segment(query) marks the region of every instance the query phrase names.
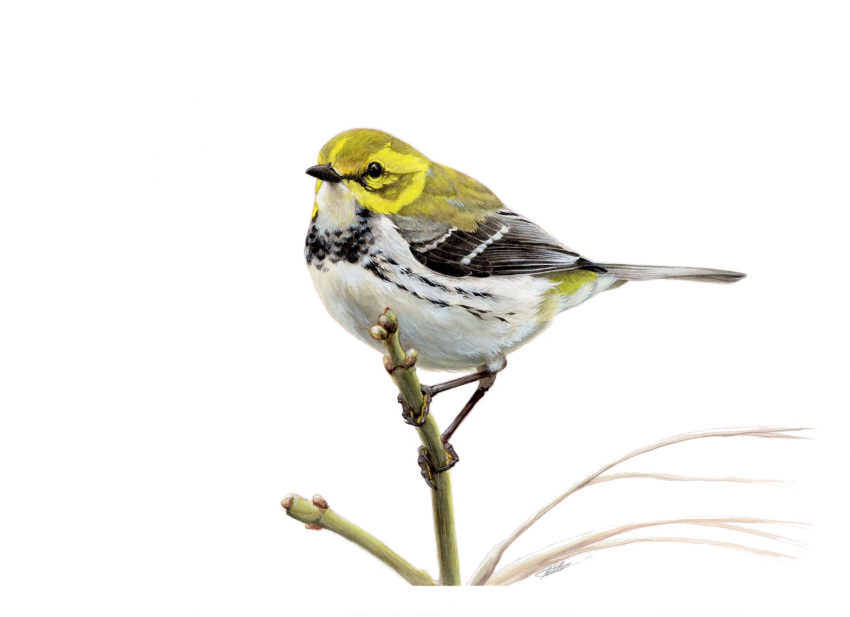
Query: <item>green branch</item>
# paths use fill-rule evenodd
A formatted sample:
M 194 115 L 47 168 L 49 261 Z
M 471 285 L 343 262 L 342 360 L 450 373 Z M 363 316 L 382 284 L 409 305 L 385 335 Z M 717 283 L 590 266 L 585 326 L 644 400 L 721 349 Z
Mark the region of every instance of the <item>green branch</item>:
M 395 382 L 406 409 L 405 416 L 415 425 L 426 453 L 419 459 L 424 475 L 432 486 L 431 497 L 440 576 L 435 582 L 426 571 L 416 568 L 370 534 L 335 513 L 320 495 L 315 495 L 311 501 L 291 493 L 281 503 L 289 516 L 305 524 L 308 529 L 327 529 L 356 544 L 376 557 L 413 585 L 461 585 L 454 521 L 452 493 L 448 465 L 450 458 L 442 441 L 436 421 L 427 411 L 427 403 L 415 370 L 417 355 L 415 350 L 404 351 L 399 341 L 399 323 L 393 312 L 388 307 L 370 330 L 370 335 L 384 344 L 388 354 L 384 358 L 384 366 Z M 538 511 L 506 539 L 493 547 L 469 581 L 469 585 L 494 585 L 509 584 L 525 578 L 552 564 L 579 553 L 644 541 L 699 542 L 747 550 L 764 555 L 780 554 L 724 542 L 683 538 L 635 538 L 605 543 L 601 541 L 630 530 L 651 526 L 685 522 L 713 526 L 774 539 L 785 539 L 776 535 L 731 524 L 735 522 L 758 523 L 774 523 L 779 521 L 755 519 L 693 519 L 674 521 L 659 521 L 621 526 L 550 551 L 532 555 L 496 572 L 496 567 L 508 547 L 544 515 L 572 494 L 587 486 L 609 480 L 638 477 L 682 481 L 748 481 L 740 478 L 712 478 L 680 476 L 668 474 L 622 473 L 602 475 L 613 467 L 642 454 L 688 440 L 709 437 L 751 436 L 769 438 L 797 439 L 801 437 L 787 433 L 806 429 L 794 428 L 755 428 L 751 429 L 722 429 L 679 435 L 633 451 L 595 471 Z M 431 465 L 447 470 L 439 473 L 433 472 Z
M 305 524 L 308 529 L 327 529 L 358 545 L 390 567 L 412 585 L 432 586 L 436 584 L 427 572 L 416 568 L 372 535 L 345 519 L 329 508 L 327 502 L 319 495 L 315 495 L 311 501 L 297 494 L 290 494 L 285 497 L 281 504 L 286 511 L 287 515 Z
M 385 367 L 395 382 L 408 408 L 423 413 L 425 408 L 425 400 L 414 366 L 418 355 L 412 349 L 405 353 L 400 344 L 398 334 L 398 319 L 388 307 L 378 319 L 378 324 L 369 330 L 373 338 L 383 341 L 388 354 L 384 359 Z M 448 471 L 433 474 L 432 508 L 440 574 L 441 585 L 460 585 L 460 572 L 454 522 L 453 505 L 450 476 Z M 436 420 L 429 414 L 422 425 L 417 428 L 420 439 L 431 459 L 439 467 L 447 466 L 448 458 L 442 442 Z

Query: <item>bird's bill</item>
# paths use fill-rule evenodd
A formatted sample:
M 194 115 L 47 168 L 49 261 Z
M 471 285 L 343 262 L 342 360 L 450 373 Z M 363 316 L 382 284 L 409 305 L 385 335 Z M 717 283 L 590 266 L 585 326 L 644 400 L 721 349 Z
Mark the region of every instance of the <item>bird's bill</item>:
M 339 174 L 328 164 L 316 165 L 311 167 L 306 170 L 307 174 L 320 180 L 333 183 L 337 183 L 343 180 L 343 177 Z

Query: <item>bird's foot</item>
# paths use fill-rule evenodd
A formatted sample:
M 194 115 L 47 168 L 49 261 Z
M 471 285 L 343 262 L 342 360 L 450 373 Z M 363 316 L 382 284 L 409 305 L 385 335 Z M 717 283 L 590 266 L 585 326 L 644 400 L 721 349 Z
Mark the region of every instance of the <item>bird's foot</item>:
M 420 446 L 418 450 L 418 463 L 421 470 L 421 474 L 431 489 L 436 490 L 435 478 L 436 474 L 441 473 L 450 469 L 460 460 L 452 445 L 446 442 L 443 445 L 448 463 L 442 466 L 437 466 L 424 446 Z
M 402 407 L 402 417 L 405 422 L 416 427 L 421 427 L 424 423 L 429 413 L 431 401 L 433 398 L 433 393 L 430 386 L 424 385 L 420 385 L 423 396 L 423 402 L 422 406 L 418 411 L 409 406 L 401 394 L 396 398 Z

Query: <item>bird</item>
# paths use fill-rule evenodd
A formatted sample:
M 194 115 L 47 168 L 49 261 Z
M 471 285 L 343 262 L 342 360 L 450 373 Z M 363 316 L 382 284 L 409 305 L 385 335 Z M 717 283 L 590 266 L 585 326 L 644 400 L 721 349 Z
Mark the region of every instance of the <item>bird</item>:
M 320 149 L 318 163 L 305 171 L 316 180 L 314 205 L 305 245 L 305 258 L 315 287 L 328 312 L 346 331 L 380 351 L 383 344 L 370 336 L 369 329 L 386 306 L 393 309 L 403 327 L 398 333 L 403 347 L 417 349 L 418 365 L 426 369 L 468 374 L 435 386 L 423 386 L 427 406 L 437 393 L 478 381 L 474 394 L 442 436 L 450 464 L 438 469 L 420 456 L 420 465 L 431 465 L 429 471 L 442 472 L 459 460 L 448 440 L 505 367 L 509 354 L 544 331 L 557 315 L 601 293 L 633 281 L 668 279 L 732 283 L 746 275 L 719 269 L 617 264 L 591 261 L 565 245 L 529 219 L 506 206 L 490 189 L 470 176 L 436 162 L 394 136 L 376 129 L 352 129 L 337 134 Z M 413 410 L 406 410 L 405 420 L 415 424 Z

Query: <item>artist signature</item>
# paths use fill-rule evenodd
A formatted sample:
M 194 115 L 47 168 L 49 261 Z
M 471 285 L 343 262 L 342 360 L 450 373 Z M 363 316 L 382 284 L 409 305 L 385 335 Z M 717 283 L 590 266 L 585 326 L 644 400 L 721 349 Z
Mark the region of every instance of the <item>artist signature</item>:
M 561 571 L 576 564 L 570 563 L 566 563 L 562 561 L 551 566 L 546 569 L 536 573 L 535 576 L 542 579 L 546 577 Z

